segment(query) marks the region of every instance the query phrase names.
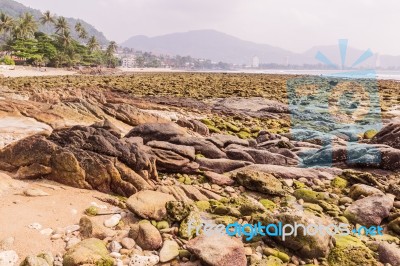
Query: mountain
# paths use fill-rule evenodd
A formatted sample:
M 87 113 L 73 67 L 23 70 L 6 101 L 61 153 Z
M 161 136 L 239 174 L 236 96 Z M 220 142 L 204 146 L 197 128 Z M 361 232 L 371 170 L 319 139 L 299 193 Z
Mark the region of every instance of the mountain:
M 155 53 L 186 56 L 187 55 L 197 58 L 203 58 L 230 63 L 243 64 L 250 64 L 254 56 L 258 56 L 261 62 L 267 62 L 283 64 L 286 62 L 286 57 L 292 55 L 292 52 L 265 44 L 258 44 L 253 42 L 247 41 L 213 30 L 197 30 L 180 33 L 175 33 L 154 37 L 149 37 L 141 35 L 133 37 L 121 44 L 123 47 L 133 48 L 137 50 L 150 51 Z
M 317 53 L 320 52 L 326 56 L 333 64 L 341 65 L 341 58 L 338 45 L 324 46 L 316 46 L 302 53 L 296 53 L 277 47 L 266 44 L 260 44 L 248 41 L 245 41 L 233 36 L 213 30 L 197 30 L 187 32 L 175 33 L 153 37 L 149 37 L 141 35 L 135 36 L 122 43 L 121 46 L 160 54 L 179 55 L 184 56 L 189 55 L 196 58 L 202 58 L 237 64 L 251 64 L 254 56 L 257 56 L 262 64 L 269 64 L 269 63 L 298 65 L 309 64 L 313 65 L 322 63 L 315 58 Z M 400 67 L 400 56 L 394 56 L 374 54 L 358 66 L 365 67 L 373 67 L 377 66 L 386 67 Z M 348 46 L 345 66 L 351 66 L 365 51 Z
M 12 17 L 16 18 L 22 14 L 27 12 L 33 15 L 37 19 L 41 18 L 42 12 L 39 10 L 34 9 L 12 0 L 0 0 L 0 11 Z M 73 18 L 66 18 L 71 28 L 71 32 L 73 37 L 77 39 L 77 34 L 74 29 L 75 23 L 80 22 L 84 26 L 90 36 L 95 36 L 100 44 L 106 44 L 109 42 L 102 32 L 98 31 L 95 27 L 88 23 L 82 20 Z M 50 34 L 54 32 L 53 26 L 49 25 L 44 26 L 39 24 L 39 30 L 46 33 Z

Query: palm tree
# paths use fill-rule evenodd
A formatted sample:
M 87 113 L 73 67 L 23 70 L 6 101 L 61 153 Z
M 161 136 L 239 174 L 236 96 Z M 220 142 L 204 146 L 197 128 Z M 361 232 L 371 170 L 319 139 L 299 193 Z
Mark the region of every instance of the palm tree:
M 57 33 L 61 35 L 62 35 L 66 32 L 69 32 L 70 29 L 67 20 L 64 18 L 66 17 L 58 17 L 56 20 L 55 24 L 56 32 Z
M 77 22 L 75 26 L 75 30 L 78 34 L 78 37 L 83 40 L 88 38 L 88 34 L 86 30 L 80 22 Z
M 69 31 L 64 31 L 63 33 L 58 36 L 60 42 L 64 48 L 64 50 L 69 47 L 72 42 L 72 40 L 73 40 Z
M 116 52 L 118 47 L 115 41 L 111 41 L 108 46 L 106 51 L 107 55 L 111 56 Z
M 114 64 L 115 60 L 114 53 L 116 52 L 118 47 L 115 41 L 111 41 L 108 46 L 106 50 L 106 55 L 108 62 L 108 66 L 115 66 Z
M 48 23 L 55 23 L 55 19 L 53 15 L 52 15 L 50 11 L 47 11 L 43 13 L 39 20 L 42 25 L 46 25 Z
M 12 32 L 14 36 L 14 38 L 21 39 L 27 39 L 32 38 L 34 37 L 34 33 L 37 31 L 38 27 L 36 22 L 32 14 L 28 13 L 24 13 L 14 25 Z
M 100 45 L 97 40 L 95 36 L 91 36 L 88 41 L 87 44 L 87 46 L 90 52 L 92 52 L 100 48 Z
M 11 32 L 14 26 L 14 22 L 13 18 L 9 16 L 2 12 L 0 14 L 0 33 L 4 33 L 4 39 L 5 39 L 7 34 Z

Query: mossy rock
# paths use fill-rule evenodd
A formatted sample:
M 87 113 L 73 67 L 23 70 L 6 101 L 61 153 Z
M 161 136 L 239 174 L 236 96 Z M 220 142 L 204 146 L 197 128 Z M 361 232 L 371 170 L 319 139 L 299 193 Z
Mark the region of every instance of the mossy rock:
M 266 258 L 265 258 L 260 261 L 259 261 L 254 265 L 257 266 L 283 266 L 287 264 L 285 263 L 278 258 L 274 256 L 270 256 Z
M 207 125 L 208 128 L 210 133 L 221 133 L 221 130 L 218 128 L 214 126 L 211 126 Z
M 215 126 L 214 122 L 211 120 L 207 118 L 202 119 L 200 121 L 208 127 L 209 126 Z
M 298 199 L 302 199 L 306 202 L 315 203 L 319 203 L 320 200 L 329 200 L 329 198 L 327 194 L 322 192 L 316 192 L 312 190 L 303 188 L 302 189 L 298 189 L 294 191 L 293 195 Z
M 168 222 L 166 221 L 161 221 L 156 224 L 156 228 L 160 230 L 166 229 L 170 227 Z
M 189 213 L 189 215 L 181 222 L 178 233 L 180 237 L 186 239 L 191 239 L 197 236 L 196 228 L 197 228 L 201 229 L 202 223 L 202 221 L 199 212 L 195 211 L 193 211 Z M 191 228 L 189 228 L 189 223 L 191 223 Z M 200 234 L 201 230 L 199 230 Z
M 239 138 L 244 139 L 252 138 L 250 137 L 252 136 L 251 133 L 245 131 L 241 131 L 236 134 Z
M 199 201 L 195 202 L 195 204 L 200 211 L 205 211 L 209 210 L 211 205 L 210 205 L 209 201 L 202 200 L 204 201 Z
M 348 182 L 347 180 L 340 177 L 336 177 L 331 181 L 331 185 L 336 188 L 343 189 L 347 187 L 348 186 Z
M 283 262 L 289 262 L 290 260 L 290 256 L 285 253 L 275 249 L 269 248 L 265 248 L 263 251 L 264 255 L 269 256 L 271 256 L 270 255 L 278 258 Z
M 240 131 L 240 128 L 235 125 L 228 122 L 225 122 L 224 124 L 227 130 L 231 131 L 232 132 L 236 133 Z
M 113 258 L 109 256 L 109 253 L 104 242 L 101 240 L 93 238 L 89 238 L 82 241 L 77 244 L 67 251 L 63 257 L 63 266 L 71 266 L 87 264 L 99 266 L 113 266 L 114 262 Z
M 304 203 L 303 206 L 306 209 L 308 209 L 312 211 L 313 212 L 317 213 L 321 213 L 323 212 L 323 208 L 320 205 L 312 203 Z
M 302 182 L 297 180 L 294 180 L 293 182 L 293 186 L 296 190 L 297 189 L 308 187 Z
M 236 217 L 228 216 L 215 216 L 214 218 L 214 222 L 217 224 L 222 224 L 227 226 L 228 225 L 236 222 L 237 220 L 237 218 Z
M 98 215 L 99 211 L 99 209 L 97 207 L 93 206 L 90 207 L 85 210 L 85 214 L 89 216 L 94 216 Z
M 268 199 L 260 199 L 259 201 L 267 210 L 272 211 L 276 209 L 277 205 L 272 201 Z
M 349 235 L 343 236 L 339 235 L 334 235 L 336 243 L 334 248 L 330 252 L 328 256 L 328 262 L 330 266 L 350 266 L 369 265 L 373 266 L 375 265 L 379 265 L 373 256 L 372 251 L 365 246 L 360 239 Z
M 186 202 L 180 201 L 168 201 L 165 206 L 167 211 L 167 215 L 170 220 L 173 221 L 179 222 L 186 218 L 189 214 L 189 213 L 195 209 L 195 207 L 191 204 Z
M 370 129 L 370 130 L 365 131 L 363 136 L 365 140 L 366 139 L 372 139 L 378 132 L 378 131 L 374 129 Z

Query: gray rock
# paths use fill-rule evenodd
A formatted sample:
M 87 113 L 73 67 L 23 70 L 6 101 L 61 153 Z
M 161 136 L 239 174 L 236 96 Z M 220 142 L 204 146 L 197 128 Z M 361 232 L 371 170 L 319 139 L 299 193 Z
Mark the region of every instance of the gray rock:
M 345 210 L 344 215 L 349 221 L 360 224 L 366 226 L 375 226 L 380 225 L 383 219 L 389 216 L 389 213 L 393 206 L 394 199 L 391 197 L 383 195 L 376 195 L 370 196 L 358 200 L 354 202 Z

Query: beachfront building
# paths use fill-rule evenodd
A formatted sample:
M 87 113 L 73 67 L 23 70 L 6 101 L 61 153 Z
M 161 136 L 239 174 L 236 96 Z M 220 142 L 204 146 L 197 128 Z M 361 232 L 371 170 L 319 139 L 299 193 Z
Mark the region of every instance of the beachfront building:
M 136 57 L 133 55 L 129 55 L 131 56 L 127 56 L 123 58 L 122 59 L 122 67 L 125 68 L 134 68 L 136 66 L 135 61 L 136 61 Z
M 260 62 L 259 58 L 256 56 L 254 56 L 252 62 L 252 67 L 255 68 L 259 68 Z

